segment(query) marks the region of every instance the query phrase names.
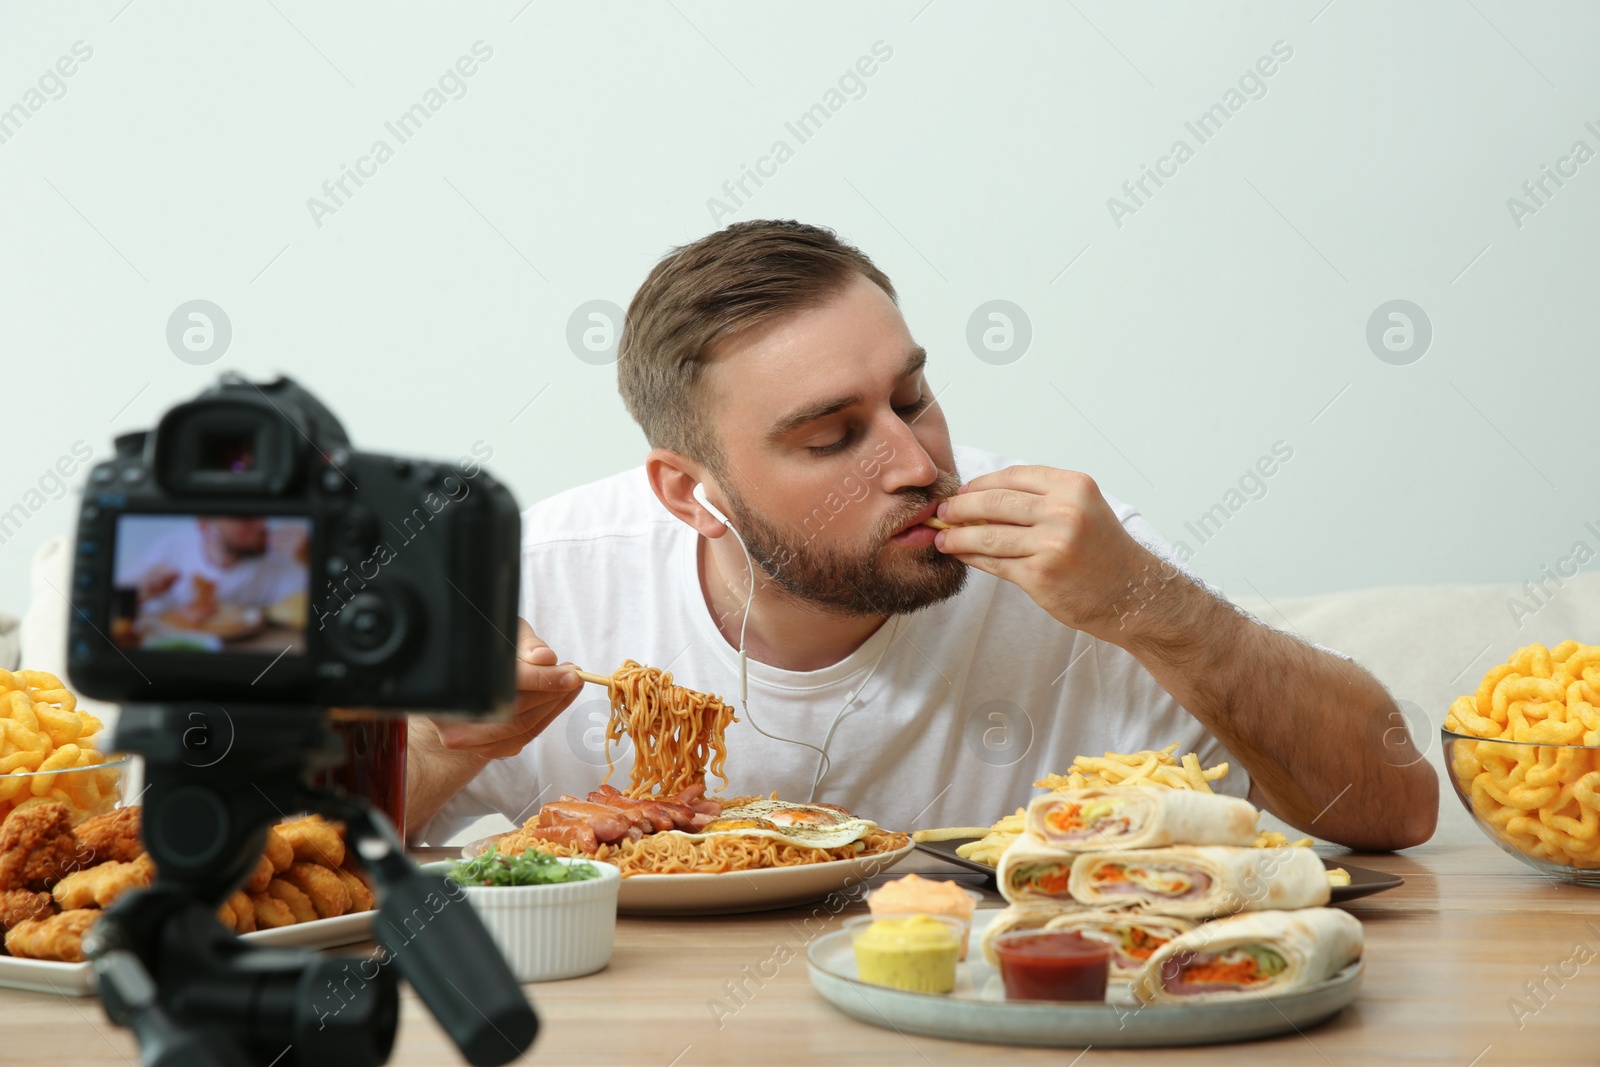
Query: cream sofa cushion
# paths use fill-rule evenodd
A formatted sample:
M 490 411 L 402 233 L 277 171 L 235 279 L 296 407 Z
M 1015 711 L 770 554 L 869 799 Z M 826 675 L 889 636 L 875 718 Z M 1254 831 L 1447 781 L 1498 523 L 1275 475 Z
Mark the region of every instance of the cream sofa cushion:
M 1425 717 L 1427 734 L 1414 740 L 1440 774 L 1441 808 L 1435 842 L 1488 844 L 1452 791 L 1443 773 L 1438 732 L 1451 702 L 1460 694 L 1473 692 L 1491 665 L 1507 660 L 1518 647 L 1534 643 L 1553 646 L 1570 637 L 1587 644 L 1600 643 L 1600 573 L 1579 575 L 1558 585 L 1548 580 L 1543 589 L 1496 584 L 1386 587 L 1300 598 L 1275 598 L 1270 601 L 1240 599 L 1237 603 L 1269 624 L 1346 653 L 1373 673 L 1392 693 L 1414 726 Z
M 0 669 L 15 670 L 20 666 L 20 619 L 0 612 Z

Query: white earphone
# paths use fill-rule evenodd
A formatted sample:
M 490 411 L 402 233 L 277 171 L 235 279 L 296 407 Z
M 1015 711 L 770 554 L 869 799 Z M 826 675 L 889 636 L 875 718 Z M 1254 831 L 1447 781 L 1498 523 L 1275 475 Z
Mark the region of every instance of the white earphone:
M 757 732 L 771 739 L 810 749 L 820 754 L 807 800 L 812 802 L 817 787 L 831 765 L 831 760 L 826 750 L 840 721 L 875 674 L 898 633 L 899 617 L 894 617 L 894 628 L 867 676 L 850 694 L 849 698 L 830 724 L 822 748 L 800 740 L 779 737 L 764 730 L 755 721 L 748 708 L 748 668 L 745 636 L 756 587 L 753 559 L 742 537 L 726 516 L 708 500 L 704 483 L 697 483 L 692 492 L 695 499 L 733 534 L 746 558 L 749 583 L 749 590 L 743 611 L 738 649 L 740 674 L 740 704 L 744 717 Z
M 697 483 L 692 494 L 697 501 L 714 517 L 733 531 L 731 523 L 723 513 L 708 501 L 704 483 Z M 739 540 L 742 546 L 742 539 Z

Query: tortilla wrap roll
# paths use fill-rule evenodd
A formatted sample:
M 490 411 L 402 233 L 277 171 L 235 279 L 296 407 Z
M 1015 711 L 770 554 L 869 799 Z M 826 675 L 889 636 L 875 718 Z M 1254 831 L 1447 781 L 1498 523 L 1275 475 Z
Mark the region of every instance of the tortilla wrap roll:
M 1293 911 L 1258 911 L 1208 922 L 1166 944 L 1152 956 L 1131 986 L 1136 996 L 1145 1003 L 1185 1003 L 1277 995 L 1313 986 L 1334 976 L 1362 955 L 1363 933 L 1360 921 L 1336 908 L 1310 908 Z
M 1160 847 L 1177 844 L 1249 846 L 1256 840 L 1259 811 L 1246 800 L 1224 795 L 1160 787 L 1130 786 L 1092 788 L 1047 794 L 1034 798 L 1027 808 L 1025 830 L 1047 846 L 1078 851 Z
M 1185 919 L 1137 912 L 1099 909 L 1068 913 L 1050 919 L 1042 929 L 1049 931 L 1078 931 L 1090 936 L 1110 941 L 1113 947 L 1110 959 L 1110 978 L 1131 979 L 1141 973 L 1149 959 L 1169 942 L 1193 929 L 1195 924 Z
M 1002 934 L 1014 930 L 1032 930 L 1045 928 L 1050 922 L 1082 910 L 1082 906 L 1070 901 L 1058 902 L 1039 902 L 1020 904 L 1012 904 L 995 915 L 984 929 L 981 941 L 984 957 L 992 967 L 998 969 L 1000 965 L 998 957 L 993 950 L 993 941 Z
M 1073 864 L 1068 887 L 1074 899 L 1092 907 L 1127 907 L 1186 918 L 1209 918 L 1242 912 L 1313 907 L 1326 904 L 1331 897 L 1327 872 L 1319 857 L 1308 848 L 1285 847 L 1266 849 L 1226 846 L 1175 846 L 1166 848 L 1079 854 Z
M 1072 866 L 1079 853 L 1045 846 L 1031 835 L 1025 833 L 1004 850 L 997 871 L 997 887 L 1002 896 L 1011 904 L 1056 903 L 1081 909 L 1081 905 L 1075 905 L 1069 888 Z

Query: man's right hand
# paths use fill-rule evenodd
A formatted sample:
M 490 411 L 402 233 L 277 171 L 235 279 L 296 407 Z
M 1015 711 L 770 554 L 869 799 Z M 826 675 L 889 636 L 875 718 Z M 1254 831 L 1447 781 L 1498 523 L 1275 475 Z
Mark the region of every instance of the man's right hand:
M 144 601 L 152 599 L 168 591 L 180 577 L 180 573 L 176 570 L 161 564 L 151 568 L 137 583 L 139 601 Z
M 519 618 L 518 624 L 515 716 L 509 719 L 490 723 L 467 722 L 456 720 L 432 720 L 443 748 L 477 755 L 485 760 L 502 758 L 514 755 L 545 729 L 554 718 L 574 701 L 583 684 L 571 663 L 559 663 L 556 655 L 535 633 L 527 621 Z

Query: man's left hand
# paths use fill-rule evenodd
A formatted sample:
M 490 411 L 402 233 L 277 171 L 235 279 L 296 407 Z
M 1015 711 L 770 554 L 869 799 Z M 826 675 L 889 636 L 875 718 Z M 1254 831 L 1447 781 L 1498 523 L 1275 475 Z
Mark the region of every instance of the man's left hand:
M 959 528 L 938 532 L 935 543 L 941 550 L 976 568 L 1018 585 L 1042 608 L 1063 624 L 1104 638 L 1117 632 L 1120 606 L 1138 586 L 1145 570 L 1165 570 L 1162 561 L 1128 534 L 1090 476 L 1082 473 L 1040 466 L 1015 466 L 974 479 L 939 506 L 938 517 Z M 987 525 L 963 525 L 981 520 Z

